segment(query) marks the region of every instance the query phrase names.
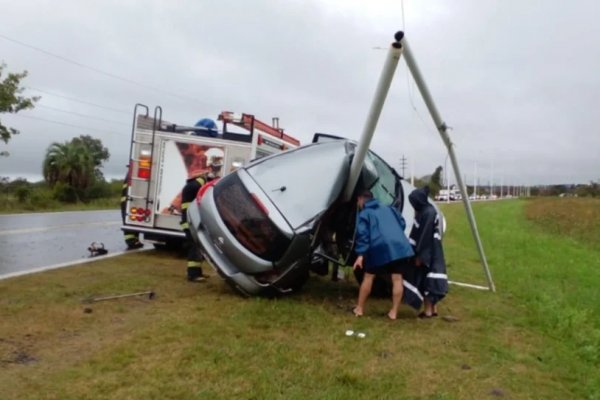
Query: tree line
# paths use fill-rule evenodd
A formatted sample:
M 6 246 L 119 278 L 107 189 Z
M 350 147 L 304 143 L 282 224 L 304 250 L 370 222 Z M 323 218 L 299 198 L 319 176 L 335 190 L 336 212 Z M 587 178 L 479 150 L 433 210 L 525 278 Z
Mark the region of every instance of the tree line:
M 46 208 L 54 202 L 69 203 L 87 203 L 99 199 L 111 199 L 119 197 L 121 181 L 106 182 L 101 171 L 102 164 L 110 158 L 110 153 L 100 140 L 87 135 L 81 135 L 63 143 L 54 142 L 47 149 L 42 166 L 44 182 L 30 183 L 21 178 L 11 182 L 7 177 L 0 177 L 0 191 L 5 194 L 5 208 L 12 200 L 22 208 Z M 6 67 L 5 63 L 0 63 L 0 115 L 34 108 L 35 104 L 41 98 L 23 96 L 24 89 L 20 82 L 27 77 L 27 70 L 20 73 L 9 73 L 2 79 Z M 530 195 L 535 196 L 600 196 L 600 185 L 596 182 L 592 182 L 588 185 L 567 185 L 535 186 L 530 188 Z M 430 186 L 432 196 L 437 195 L 442 187 L 442 166 L 437 166 L 432 174 L 414 180 L 417 187 Z M 12 137 L 20 132 L 17 129 L 3 125 L 0 119 L 0 139 L 6 147 Z M 10 152 L 0 149 L 0 157 L 8 157 Z M 481 187 L 482 194 L 490 188 Z M 467 190 L 471 193 L 473 188 L 468 186 Z
M 102 164 L 110 158 L 110 153 L 100 140 L 87 135 L 81 135 L 63 143 L 54 142 L 48 148 L 45 155 L 42 168 L 44 182 L 36 183 L 30 183 L 23 179 L 17 179 L 11 182 L 7 177 L 0 177 L 0 190 L 5 196 L 5 209 L 12 201 L 16 203 L 17 208 L 52 208 L 53 201 L 68 203 L 89 202 L 96 199 L 109 198 L 115 198 L 119 195 L 121 183 L 107 183 L 101 171 Z M 34 108 L 39 97 L 27 97 L 23 95 L 22 80 L 26 78 L 27 71 L 5 74 L 6 65 L 0 62 L 0 114 L 14 114 L 21 111 Z M 20 133 L 17 129 L 4 125 L 0 119 L 0 139 L 6 147 L 13 136 Z M 10 153 L 0 147 L 0 156 L 9 157 Z

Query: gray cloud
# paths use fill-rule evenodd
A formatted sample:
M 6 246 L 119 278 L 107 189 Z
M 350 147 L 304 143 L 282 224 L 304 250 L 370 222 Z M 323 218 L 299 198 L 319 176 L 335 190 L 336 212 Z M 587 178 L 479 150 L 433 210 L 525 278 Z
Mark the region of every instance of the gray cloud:
M 253 113 L 265 121 L 276 115 L 289 132 L 307 142 L 316 131 L 359 137 L 386 54 L 372 47 L 387 46 L 394 32 L 402 27 L 402 2 L 321 1 L 191 1 L 61 2 L 24 0 L 17 3 L 1 0 L 0 34 L 7 36 L 107 72 L 159 89 L 155 90 L 118 80 L 59 60 L 0 38 L 0 58 L 14 71 L 28 69 L 27 86 L 125 111 L 108 111 L 42 93 L 41 105 L 94 116 L 114 122 L 97 121 L 40 107 L 22 114 L 87 127 L 83 130 L 15 116 L 2 116 L 2 121 L 23 131 L 7 147 L 13 156 L 0 160 L 0 175 L 39 177 L 46 147 L 54 141 L 64 141 L 83 133 L 101 138 L 113 154 L 104 171 L 108 177 L 121 177 L 127 158 L 131 111 L 136 102 L 163 106 L 165 118 L 184 125 L 225 110 Z M 408 2 L 404 2 L 406 33 L 423 73 L 454 140 L 463 172 L 471 183 L 476 163 L 481 181 L 493 179 L 513 184 L 583 182 L 600 178 L 600 135 L 596 134 L 600 118 L 593 108 L 600 96 L 599 58 L 595 52 L 600 38 L 592 1 L 502 2 Z M 444 165 L 446 153 L 402 60 L 371 147 L 396 167 L 402 154 L 408 157 L 418 175 L 430 174 L 437 165 Z

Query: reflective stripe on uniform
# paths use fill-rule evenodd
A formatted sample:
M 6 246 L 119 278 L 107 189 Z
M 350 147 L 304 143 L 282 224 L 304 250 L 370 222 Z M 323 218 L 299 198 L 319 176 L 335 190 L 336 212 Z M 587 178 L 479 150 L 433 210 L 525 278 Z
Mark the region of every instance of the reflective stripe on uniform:
M 138 235 L 137 234 L 133 234 L 129 233 L 131 234 L 125 234 L 124 237 L 125 240 L 137 239 Z
M 128 186 L 127 182 L 126 184 L 125 182 L 122 187 L 124 189 L 126 189 Z
M 204 185 L 206 183 L 204 179 L 202 177 L 198 177 L 197 179 L 196 177 L 196 181 L 201 185 Z
M 188 202 L 186 203 L 182 203 L 181 208 L 183 210 L 187 209 L 191 203 L 192 202 Z
M 199 267 L 201 266 L 201 262 L 199 261 L 187 261 L 187 266 L 188 268 Z
M 423 296 L 422 296 L 417 288 L 406 280 L 403 280 L 403 286 L 411 292 L 416 296 L 422 301 L 423 301 Z
M 122 196 L 120 201 L 122 202 L 126 202 L 127 198 L 126 196 Z
M 180 225 L 182 229 L 189 229 L 189 223 L 185 222 L 182 222 Z
M 436 279 L 441 279 L 446 280 L 448 279 L 447 274 L 439 273 L 435 273 L 431 272 L 426 275 L 427 278 Z

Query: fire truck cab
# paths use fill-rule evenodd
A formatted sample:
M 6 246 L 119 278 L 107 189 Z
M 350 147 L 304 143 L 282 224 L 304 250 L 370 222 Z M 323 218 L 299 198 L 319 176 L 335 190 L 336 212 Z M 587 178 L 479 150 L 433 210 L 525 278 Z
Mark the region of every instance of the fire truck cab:
M 256 119 L 253 115 L 224 111 L 216 119 L 221 122 L 221 129 L 216 131 L 197 126 L 182 126 L 162 120 L 162 109 L 156 106 L 152 117 L 147 106 L 136 104 L 134 112 L 130 151 L 125 214 L 122 230 L 141 233 L 144 241 L 151 242 L 157 247 L 178 247 L 186 237 L 180 227 L 181 213 L 181 190 L 190 172 L 214 173 L 219 178 L 255 159 L 298 147 L 300 142 L 279 128 L 277 119 L 273 118 L 273 125 L 269 125 Z

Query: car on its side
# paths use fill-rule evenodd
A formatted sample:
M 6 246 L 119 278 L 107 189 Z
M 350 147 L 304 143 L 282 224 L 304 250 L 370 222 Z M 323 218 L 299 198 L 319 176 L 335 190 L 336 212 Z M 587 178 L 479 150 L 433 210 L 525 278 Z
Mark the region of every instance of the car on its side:
M 380 157 L 372 151 L 368 151 L 351 201 L 342 202 L 342 193 L 347 182 L 356 143 L 350 140 L 316 133 L 313 143 L 255 161 L 229 174 L 207 191 L 196 205 L 189 208 L 188 213 L 192 235 L 206 259 L 222 277 L 238 291 L 246 295 L 288 293 L 299 289 L 307 280 L 311 271 L 323 275 L 327 274 L 329 261 L 339 262 L 344 265 L 352 265 L 355 257 L 353 253 L 355 220 L 357 215 L 356 194 L 369 188 L 377 199 L 398 209 L 405 218 L 407 235 L 414 222 L 414 211 L 407 198 L 414 188 Z

